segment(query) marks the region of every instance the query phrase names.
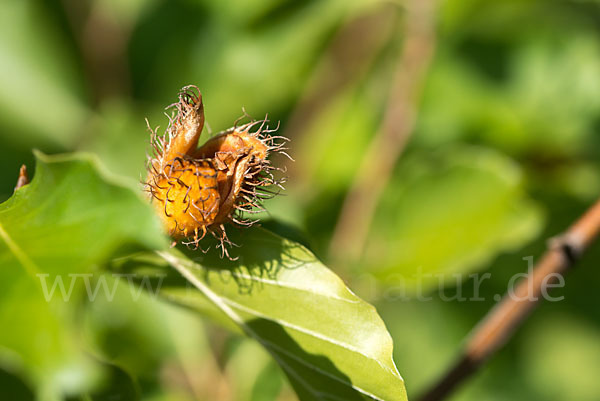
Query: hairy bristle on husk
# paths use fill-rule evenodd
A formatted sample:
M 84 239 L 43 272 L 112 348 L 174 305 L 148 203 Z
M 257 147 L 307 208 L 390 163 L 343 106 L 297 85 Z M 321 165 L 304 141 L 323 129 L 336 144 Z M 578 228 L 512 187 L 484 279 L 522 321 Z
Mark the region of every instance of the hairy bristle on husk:
M 279 127 L 270 130 L 267 118 L 238 125 L 215 135 L 198 148 L 198 142 L 204 123 L 204 109 L 200 92 L 195 86 L 186 86 L 179 92 L 179 101 L 167 108 L 175 110 L 169 117 L 170 123 L 164 135 L 158 135 L 157 131 L 150 128 L 152 153 L 148 161 L 148 176 L 144 184 L 147 191 L 170 236 L 175 240 L 196 248 L 208 232 L 218 239 L 221 255 L 229 257 L 228 248 L 234 245 L 227 237 L 225 225 L 231 223 L 241 226 L 250 226 L 257 221 L 245 216 L 265 211 L 261 201 L 276 195 L 283 187 L 284 179 L 274 177 L 274 172 L 279 169 L 271 165 L 269 155 L 275 151 L 288 157 L 285 146 L 288 138 L 273 135 Z

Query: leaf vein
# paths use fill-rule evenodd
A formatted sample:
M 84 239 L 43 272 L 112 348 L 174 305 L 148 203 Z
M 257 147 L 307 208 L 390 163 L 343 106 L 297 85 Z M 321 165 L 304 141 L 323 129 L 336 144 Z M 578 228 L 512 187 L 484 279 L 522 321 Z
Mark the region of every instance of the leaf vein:
M 7 246 L 30 276 L 33 277 L 40 273 L 40 269 L 36 265 L 19 246 L 10 236 L 0 222 L 0 237 L 3 239 Z

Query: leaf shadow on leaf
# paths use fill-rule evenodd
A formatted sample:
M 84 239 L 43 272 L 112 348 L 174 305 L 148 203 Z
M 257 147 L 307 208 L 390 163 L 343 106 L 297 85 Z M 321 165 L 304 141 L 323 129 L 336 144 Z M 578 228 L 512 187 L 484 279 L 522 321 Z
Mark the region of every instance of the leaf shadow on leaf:
M 239 230 L 229 235 L 234 244 L 244 244 L 234 249 L 239 252 L 236 259 L 232 260 L 221 256 L 220 250 L 216 248 L 218 242 L 212 238 L 207 240 L 203 245 L 209 251 L 203 252 L 199 249 L 193 249 L 181 244 L 177 246 L 177 250 L 191 261 L 203 267 L 198 271 L 205 282 L 209 284 L 217 278 L 224 285 L 233 280 L 237 285 L 240 294 L 249 294 L 256 290 L 260 290 L 264 284 L 261 279 L 276 281 L 282 269 L 297 269 L 314 262 L 314 256 L 307 250 L 292 242 L 282 240 L 272 235 L 268 236 L 262 234 L 266 231 L 259 227 L 252 227 L 246 230 Z M 169 267 L 163 259 L 152 253 L 139 253 L 116 259 L 110 263 L 109 270 L 126 275 L 132 275 L 133 281 L 155 293 L 164 288 L 174 288 L 194 290 L 192 285 L 175 270 Z
M 206 254 L 182 247 L 165 252 L 139 254 L 119 260 L 111 269 L 120 273 L 132 274 L 134 281 L 167 301 L 203 314 L 233 331 L 253 338 L 268 350 L 287 375 L 302 401 L 383 399 L 406 400 L 401 378 L 394 374 L 396 368 L 382 365 L 385 361 L 365 348 L 360 338 L 338 337 L 335 330 L 323 331 L 313 323 L 322 321 L 329 329 L 339 324 L 341 329 L 355 326 L 339 315 L 340 308 L 355 313 L 372 313 L 351 294 L 343 291 L 343 284 L 323 267 L 306 248 L 260 228 L 251 228 L 229 236 L 243 246 L 238 249 L 239 260 L 221 259 L 214 249 Z M 379 380 L 377 372 L 387 372 L 390 380 Z M 332 302 L 334 311 L 325 310 L 323 302 Z M 387 341 L 379 334 L 369 341 Z M 149 279 L 153 282 L 144 284 Z
M 236 259 L 230 259 L 221 256 L 221 251 L 217 248 L 218 242 L 212 238 L 206 240 L 204 245 L 208 251 L 204 252 L 180 245 L 176 248 L 192 261 L 204 267 L 203 278 L 208 284 L 215 276 L 216 271 L 221 279 L 226 281 L 232 279 L 237 283 L 240 293 L 248 294 L 261 285 L 261 281 L 255 278 L 263 279 L 276 280 L 281 269 L 297 269 L 315 261 L 313 256 L 307 250 L 299 251 L 297 244 L 290 242 L 263 236 L 264 229 L 257 227 L 251 227 L 247 229 L 229 230 L 228 234 L 231 241 L 235 244 L 244 244 L 233 246 L 229 253 Z
M 278 363 L 288 377 L 300 400 L 330 400 L 361 401 L 367 399 L 351 386 L 352 380 L 337 368 L 328 357 L 307 352 L 290 336 L 282 326 L 270 320 L 260 318 L 251 320 L 246 322 L 247 329 L 253 337 L 258 338 L 260 343 L 265 347 Z
M 244 322 L 238 329 L 245 334 L 259 342 L 272 356 L 285 373 L 301 401 L 359 401 L 370 399 L 354 388 L 351 378 L 338 369 L 328 356 L 307 352 L 286 330 L 283 326 L 276 322 L 265 318 L 255 318 Z M 189 296 L 176 298 L 169 297 L 168 293 L 174 290 L 197 294 L 197 290 L 190 286 L 189 282 L 174 269 L 163 269 L 150 259 L 154 255 L 147 254 L 125 259 L 119 264 L 118 269 L 120 273 L 135 275 L 134 281 L 149 288 L 163 291 L 167 301 L 194 311 L 196 306 Z M 144 267 L 140 269 L 141 260 L 145 258 Z M 149 283 L 143 284 L 140 279 L 145 280 L 150 279 Z M 190 303 L 181 302 L 186 298 Z
M 261 220 L 259 228 L 261 227 L 277 235 L 302 245 L 313 253 L 315 253 L 312 246 L 311 241 L 307 234 L 296 226 L 292 224 L 272 218 L 264 220 Z

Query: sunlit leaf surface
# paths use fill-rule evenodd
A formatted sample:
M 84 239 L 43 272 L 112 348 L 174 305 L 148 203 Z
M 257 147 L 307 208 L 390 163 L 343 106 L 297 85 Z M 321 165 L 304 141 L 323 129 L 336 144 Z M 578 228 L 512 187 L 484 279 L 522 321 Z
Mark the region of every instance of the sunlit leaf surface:
M 129 184 L 119 183 L 101 172 L 94 159 L 86 155 L 53 157 L 37 154 L 36 176 L 30 184 L 18 190 L 13 197 L 0 206 L 0 323 L 0 364 L 3 369 L 25 375 L 27 381 L 35 386 L 41 400 L 61 399 L 62 395 L 86 391 L 98 376 L 94 363 L 81 349 L 77 329 L 78 307 L 93 273 L 118 250 L 160 249 L 164 244 L 158 224 L 151 210 Z
M 252 228 L 238 232 L 232 231 L 231 239 L 243 246 L 230 251 L 240 257 L 237 261 L 222 260 L 214 250 L 205 255 L 199 251 L 177 250 L 159 252 L 159 258 L 147 255 L 127 260 L 121 267 L 160 276 L 161 294 L 171 300 L 198 310 L 255 339 L 268 350 L 285 372 L 302 400 L 406 400 L 406 395 L 403 381 L 392 360 L 392 341 L 381 319 L 374 308 L 354 295 L 337 276 L 322 264 L 304 247 L 259 228 Z

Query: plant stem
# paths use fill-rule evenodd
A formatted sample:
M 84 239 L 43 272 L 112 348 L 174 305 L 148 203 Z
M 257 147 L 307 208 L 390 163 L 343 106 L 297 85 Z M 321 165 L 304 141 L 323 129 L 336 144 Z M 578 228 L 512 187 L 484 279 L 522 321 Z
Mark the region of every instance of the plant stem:
M 488 313 L 475 328 L 468 340 L 461 356 L 442 378 L 421 397 L 418 401 L 439 401 L 446 397 L 473 373 L 492 355 L 503 346 L 519 326 L 525 321 L 549 286 L 556 283 L 576 262 L 585 250 L 597 237 L 600 231 L 600 199 L 592 207 L 563 234 L 550 240 L 548 249 L 536 265 L 531 274 L 520 282 L 512 293 L 507 293 L 500 302 L 493 308 Z
M 411 0 L 406 2 L 407 11 L 404 46 L 399 62 L 387 107 L 379 132 L 369 145 L 353 184 L 345 199 L 330 245 L 329 252 L 334 259 L 357 260 L 361 255 L 378 202 L 392 174 L 393 169 L 415 127 L 417 105 L 420 99 L 422 85 L 432 57 L 435 45 L 434 19 L 435 15 L 435 0 Z
M 14 190 L 15 191 L 20 188 L 26 185 L 30 182 L 27 171 L 27 168 L 25 164 L 24 164 L 20 167 L 18 179 L 15 187 Z
M 347 89 L 352 82 L 360 81 L 369 70 L 371 65 L 394 33 L 394 27 L 397 17 L 397 6 L 383 2 L 381 5 L 354 18 L 340 28 L 319 61 L 306 90 L 287 123 L 285 136 L 295 141 L 302 137 L 306 131 L 306 127 L 319 118 L 320 112 L 324 109 L 342 92 Z M 304 166 L 296 168 L 292 166 L 295 171 L 294 176 L 300 176 L 302 180 L 310 181 L 313 177 L 303 177 L 302 172 L 306 170 Z M 306 139 L 312 141 L 315 137 Z
M 90 88 L 93 104 L 97 106 L 109 97 L 130 97 L 131 84 L 128 70 L 127 47 L 133 27 L 128 23 L 119 21 L 115 16 L 98 2 L 82 2 L 78 0 L 62 0 L 64 12 L 80 51 L 84 65 L 84 71 L 90 84 Z

